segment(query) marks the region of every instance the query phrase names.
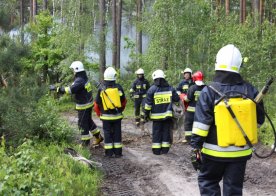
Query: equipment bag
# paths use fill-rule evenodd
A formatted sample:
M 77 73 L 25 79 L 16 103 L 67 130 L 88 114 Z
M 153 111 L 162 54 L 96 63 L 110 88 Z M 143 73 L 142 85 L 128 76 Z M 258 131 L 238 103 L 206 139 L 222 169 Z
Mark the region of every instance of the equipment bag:
M 230 114 L 226 107 L 225 102 L 221 101 L 216 105 L 214 109 L 215 117 L 215 122 L 217 130 L 217 135 L 218 145 L 222 147 L 227 147 L 232 145 L 237 146 L 246 146 L 246 141 L 241 131 Z M 240 123 L 242 127 L 249 139 L 252 144 L 256 144 L 258 142 L 257 135 L 257 126 L 256 107 L 255 103 L 249 99 L 239 98 L 229 98 L 228 103 L 231 107 L 237 119 Z
M 122 107 L 120 99 L 120 96 L 118 88 L 108 88 L 106 89 L 101 91 L 100 96 L 102 100 L 103 106 L 103 108 L 106 112 L 106 110 L 120 108 Z

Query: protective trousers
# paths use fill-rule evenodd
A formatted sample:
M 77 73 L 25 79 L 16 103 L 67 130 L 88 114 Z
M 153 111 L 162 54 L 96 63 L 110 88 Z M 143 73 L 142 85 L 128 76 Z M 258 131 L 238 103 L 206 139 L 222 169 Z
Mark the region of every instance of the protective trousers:
M 221 196 L 221 191 L 219 183 L 223 178 L 223 196 L 242 196 L 243 183 L 246 166 L 246 161 L 232 162 L 220 162 L 208 159 L 203 156 L 203 164 L 200 172 L 198 176 L 198 181 L 200 192 L 202 196 L 210 196 L 208 195 Z
M 140 109 L 142 104 L 143 98 L 141 97 L 139 98 L 135 98 L 134 103 L 135 117 L 135 122 L 137 126 L 138 126 L 140 122 L 140 118 L 144 118 L 142 117 L 140 117 Z
M 189 111 L 185 112 L 184 124 L 185 134 L 185 139 L 189 142 L 190 142 L 192 133 L 192 130 L 194 118 L 194 112 L 187 112 Z
M 172 127 L 172 120 L 170 119 L 165 119 L 167 120 L 159 121 L 153 121 L 152 130 L 152 148 L 153 154 L 160 155 L 161 153 L 163 154 L 167 154 L 169 150 L 171 145 L 171 140 L 172 142 L 170 135 L 170 131 Z
M 100 132 L 96 125 L 92 119 L 91 112 L 92 112 L 92 108 L 88 108 L 84 110 L 78 110 L 78 125 L 81 130 L 82 130 L 81 135 L 81 139 L 84 145 L 89 145 L 91 137 L 90 132 L 91 131 L 94 137 L 95 135 L 95 137 L 99 136 Z
M 115 156 L 122 156 L 122 146 L 121 139 L 122 141 L 121 126 L 121 118 L 120 120 L 110 121 L 104 120 L 103 122 L 104 140 L 105 155 L 111 157 L 113 154 L 114 152 Z

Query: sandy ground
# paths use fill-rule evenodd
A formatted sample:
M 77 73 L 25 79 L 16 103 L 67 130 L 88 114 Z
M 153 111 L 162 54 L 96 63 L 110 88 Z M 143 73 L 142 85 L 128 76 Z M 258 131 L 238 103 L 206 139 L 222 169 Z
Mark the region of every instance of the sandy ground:
M 167 155 L 153 155 L 151 149 L 151 138 L 150 133 L 151 127 L 151 123 L 146 124 L 144 132 L 134 126 L 134 119 L 125 119 L 122 121 L 123 141 L 123 158 L 108 158 L 104 157 L 104 149 L 101 147 L 95 149 L 91 149 L 91 159 L 103 163 L 104 180 L 101 189 L 101 195 L 124 196 L 150 196 L 154 195 L 163 196 L 195 196 L 200 195 L 197 183 L 197 172 L 193 170 L 190 160 L 190 146 L 180 143 L 175 142 Z M 250 196 L 276 195 L 276 152 L 273 156 L 267 159 L 259 159 L 253 156 L 248 163 L 245 178 L 243 195 Z M 100 128 L 102 124 L 96 117 L 94 120 Z M 175 138 L 175 141 L 179 138 Z M 71 119 L 76 119 L 71 117 Z

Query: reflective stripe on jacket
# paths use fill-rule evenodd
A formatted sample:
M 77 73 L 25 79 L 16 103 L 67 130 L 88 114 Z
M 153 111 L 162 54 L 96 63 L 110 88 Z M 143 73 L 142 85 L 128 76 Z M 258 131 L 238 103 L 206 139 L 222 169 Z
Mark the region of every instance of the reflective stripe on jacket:
M 75 98 L 76 106 L 76 110 L 85 110 L 85 109 L 93 107 L 93 106 L 92 87 L 90 82 L 89 82 L 85 71 L 81 72 L 76 73 L 74 82 L 72 84 L 70 87 L 65 87 L 65 93 L 69 94 L 73 94 Z
M 133 83 L 131 88 L 129 92 L 134 94 L 133 98 L 138 98 L 145 97 L 148 89 L 150 88 L 150 84 L 149 83 L 146 79 L 142 78 L 141 79 L 137 78 Z
M 203 85 L 199 86 L 195 84 L 193 85 L 188 89 L 187 93 L 186 102 L 188 102 L 188 104 L 187 111 L 190 112 L 195 112 L 196 102 L 197 102 L 199 97 L 202 90 L 205 86 L 206 85 Z
M 233 160 L 250 159 L 252 151 L 247 145 L 242 147 L 230 146 L 226 147 L 222 147 L 218 146 L 216 129 L 214 115 L 214 110 L 215 102 L 221 97 L 208 87 L 206 86 L 201 92 L 199 99 L 196 106 L 194 121 L 193 125 L 191 145 L 195 148 L 202 148 L 202 154 L 207 156 L 212 159 L 219 160 Z M 227 84 L 217 82 L 210 84 L 222 93 L 226 93 L 231 91 L 235 91 L 243 93 L 246 93 L 248 97 L 254 99 L 258 93 L 256 89 L 250 84 L 245 82 L 241 82 L 234 85 Z M 259 108 L 257 111 L 257 120 L 258 124 L 262 124 L 264 121 L 264 115 L 263 111 Z M 238 93 L 233 92 L 229 94 L 232 96 L 238 96 Z M 262 103 L 258 104 L 263 107 Z
M 186 94 L 190 86 L 191 86 L 195 83 L 192 82 L 192 80 L 185 80 L 185 79 L 181 81 L 178 85 L 177 89 L 176 89 L 179 94 L 184 93 Z
M 126 100 L 125 96 L 124 91 L 120 84 L 116 84 L 115 81 L 105 81 L 105 83 L 104 84 L 106 89 L 111 88 L 118 88 L 121 103 L 122 107 L 114 109 L 110 109 L 106 110 L 103 109 L 103 105 L 102 100 L 100 95 L 102 90 L 100 87 L 98 90 L 98 92 L 96 96 L 95 101 L 99 107 L 100 109 L 100 114 L 101 112 L 100 118 L 101 120 L 105 120 L 110 121 L 119 120 L 123 118 L 123 116 L 122 112 L 125 106 Z
M 150 112 L 150 118 L 153 120 L 163 120 L 168 118 L 172 118 L 172 104 L 173 102 L 177 102 L 179 101 L 179 97 L 176 92 L 174 88 L 170 86 L 165 86 L 161 87 L 161 86 L 152 85 L 148 91 L 147 94 L 144 107 L 146 111 Z

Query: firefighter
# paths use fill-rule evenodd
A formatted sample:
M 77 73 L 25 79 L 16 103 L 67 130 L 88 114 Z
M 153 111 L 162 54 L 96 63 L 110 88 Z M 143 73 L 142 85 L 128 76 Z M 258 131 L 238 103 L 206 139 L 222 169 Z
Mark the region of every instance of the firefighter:
M 122 143 L 121 124 L 121 120 L 124 118 L 122 113 L 125 108 L 127 101 L 123 89 L 120 84 L 116 84 L 116 72 L 114 68 L 108 67 L 104 73 L 104 84 L 100 86 L 94 104 L 94 110 L 99 117 L 102 121 L 103 125 L 104 137 L 104 141 L 105 157 L 112 157 L 114 153 L 116 158 L 120 158 L 122 155 Z
M 88 80 L 88 78 L 82 62 L 80 61 L 74 61 L 70 66 L 74 73 L 75 78 L 74 81 L 71 86 L 67 87 L 59 87 L 57 88 L 57 92 L 62 94 L 66 93 L 67 94 L 73 94 L 75 95 L 76 105 L 76 109 L 78 112 L 78 125 L 81 130 L 82 130 L 81 135 L 82 146 L 88 146 L 90 143 L 90 139 L 92 138 L 92 134 L 95 138 L 94 142 L 93 140 L 93 145 L 98 145 L 101 141 L 102 143 L 103 139 L 100 133 L 100 131 L 92 119 L 92 115 L 91 117 L 93 104 L 92 89 L 91 84 Z
M 174 88 L 169 85 L 165 78 L 165 73 L 161 70 L 157 70 L 153 72 L 152 76 L 154 83 L 149 89 L 146 96 L 144 109 L 145 113 L 145 122 L 149 119 L 153 120 L 152 131 L 152 148 L 153 154 L 158 155 L 163 154 L 167 154 L 169 150 L 171 145 L 172 139 L 170 135 L 170 131 L 172 127 L 172 103 L 174 102 L 178 105 L 179 97 Z
M 187 140 L 182 142 L 188 142 L 189 144 L 192 133 L 192 128 L 194 119 L 194 115 L 196 104 L 202 89 L 203 89 L 205 85 L 203 81 L 203 73 L 200 71 L 195 72 L 192 77 L 193 81 L 195 84 L 190 87 L 187 92 L 187 94 L 184 99 L 188 104 L 187 111 L 186 109 L 185 116 L 184 124 L 185 134 L 185 140 Z
M 190 86 L 193 85 L 192 76 L 192 70 L 190 68 L 186 68 L 181 72 L 183 75 L 183 79 L 179 84 L 176 90 L 179 95 L 182 94 L 187 94 L 187 92 Z
M 196 161 L 192 161 L 194 167 L 199 169 L 198 182 L 201 195 L 221 195 L 221 191 L 219 183 L 223 178 L 223 196 L 238 195 L 242 195 L 243 184 L 247 160 L 251 158 L 252 154 L 252 150 L 246 142 L 240 130 L 226 108 L 227 99 L 215 105 L 215 101 L 222 97 L 217 92 L 226 93 L 231 97 L 229 101 L 233 100 L 230 104 L 238 104 L 236 108 L 245 107 L 250 104 L 256 106 L 252 101 L 241 96 L 238 92 L 243 93 L 248 97 L 254 99 L 258 93 L 255 87 L 244 81 L 239 72 L 242 62 L 242 57 L 238 48 L 231 44 L 221 47 L 216 56 L 215 73 L 213 81 L 210 85 L 205 87 L 201 92 L 196 108 L 191 140 L 191 145 L 193 149 L 191 158 L 196 157 Z M 248 129 L 247 131 L 254 135 L 254 131 L 257 136 L 257 124 L 260 125 L 264 123 L 263 103 L 259 103 L 257 109 L 247 107 L 248 110 L 239 109 L 235 114 L 244 126 L 250 125 L 255 130 Z M 226 125 L 223 129 L 218 125 Z M 219 108 L 223 105 L 223 110 Z M 239 116 L 240 113 L 244 115 Z
M 179 95 L 181 100 L 184 104 L 185 108 L 185 112 L 188 106 L 188 102 L 185 101 L 185 98 L 187 94 L 187 92 L 190 86 L 192 86 L 194 84 L 192 80 L 192 70 L 190 68 L 186 68 L 181 72 L 183 75 L 183 79 L 179 84 L 176 90 L 177 90 L 177 94 Z M 186 137 L 185 134 L 185 124 L 184 127 L 184 131 L 182 137 L 183 138 L 182 143 L 187 143 Z M 185 114 L 183 118 L 184 119 L 183 124 L 185 123 Z
M 140 110 L 142 103 L 146 96 L 146 93 L 150 86 L 149 82 L 144 77 L 144 70 L 141 68 L 139 68 L 136 72 L 137 78 L 133 83 L 131 88 L 129 92 L 130 92 L 130 96 L 134 99 L 135 120 L 136 127 L 140 125 L 140 119 L 142 120 L 144 119 L 143 114 L 143 112 L 141 112 L 141 117 L 140 114 Z

